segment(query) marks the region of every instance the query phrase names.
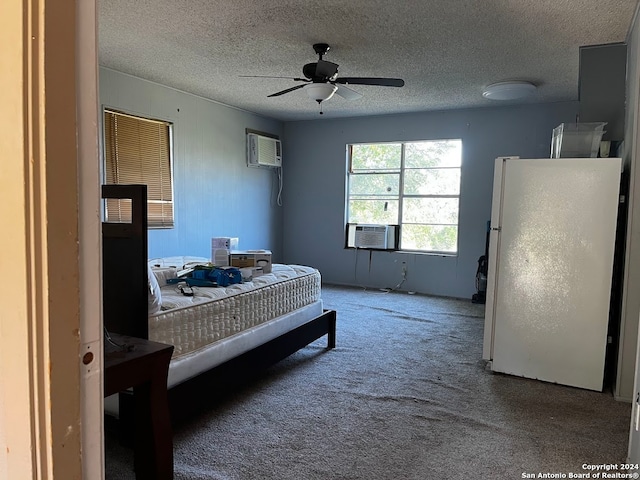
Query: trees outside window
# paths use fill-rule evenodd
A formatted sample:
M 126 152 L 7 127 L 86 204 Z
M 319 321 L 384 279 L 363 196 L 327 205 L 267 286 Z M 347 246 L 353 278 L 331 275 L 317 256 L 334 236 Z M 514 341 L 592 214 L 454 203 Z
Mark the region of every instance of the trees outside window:
M 462 144 L 461 139 L 428 141 L 364 144 L 353 144 L 348 146 L 348 191 L 347 222 L 370 224 L 400 224 L 400 249 L 412 251 L 457 253 Z

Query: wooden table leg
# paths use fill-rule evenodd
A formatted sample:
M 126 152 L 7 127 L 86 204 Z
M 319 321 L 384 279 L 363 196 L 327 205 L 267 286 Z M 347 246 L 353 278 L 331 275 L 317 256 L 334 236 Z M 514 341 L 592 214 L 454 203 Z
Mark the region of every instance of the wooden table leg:
M 173 456 L 172 435 L 166 385 L 167 380 L 166 368 L 153 369 L 154 373 L 150 381 L 134 387 L 134 394 L 136 410 L 135 456 L 136 480 L 173 480 Z

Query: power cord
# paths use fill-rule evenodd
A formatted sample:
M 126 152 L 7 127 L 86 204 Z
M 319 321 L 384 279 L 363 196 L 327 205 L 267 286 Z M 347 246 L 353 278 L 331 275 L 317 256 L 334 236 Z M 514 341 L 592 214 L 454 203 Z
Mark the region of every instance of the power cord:
M 105 338 L 109 343 L 117 348 L 121 351 L 131 352 L 135 349 L 135 345 L 131 344 L 126 344 L 128 343 L 121 344 L 115 341 L 110 335 L 106 327 L 103 327 L 104 331 L 104 336 Z
M 279 187 L 277 198 L 277 204 L 278 206 L 282 206 L 282 198 L 283 180 L 282 167 L 278 167 L 280 168 L 277 168 L 277 173 L 278 177 Z
M 386 288 L 380 289 L 382 292 L 387 293 L 397 290 L 403 285 L 406 280 L 407 272 L 407 267 L 406 262 L 403 262 L 402 269 L 402 278 L 400 282 L 394 287 L 392 288 Z

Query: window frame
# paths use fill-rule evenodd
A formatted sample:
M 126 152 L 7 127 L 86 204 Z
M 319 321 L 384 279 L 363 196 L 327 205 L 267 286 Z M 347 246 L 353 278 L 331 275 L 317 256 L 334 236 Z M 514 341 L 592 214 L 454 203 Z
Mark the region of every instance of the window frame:
M 103 183 L 108 184 L 114 184 L 107 182 L 107 171 L 109 167 L 107 156 L 107 133 L 106 118 L 107 114 L 113 114 L 131 118 L 138 120 L 161 124 L 167 126 L 167 140 L 169 185 L 170 195 L 170 201 L 147 198 L 147 205 L 148 211 L 151 204 L 156 205 L 163 202 L 170 203 L 171 207 L 171 218 L 167 220 L 162 219 L 158 221 L 154 221 L 152 216 L 148 214 L 148 230 L 165 230 L 175 228 L 176 220 L 176 207 L 174 165 L 174 132 L 175 124 L 173 121 L 135 113 L 105 105 L 103 105 L 101 118 L 102 128 L 102 163 L 101 161 Z M 126 221 L 126 219 L 109 219 L 108 214 L 107 201 L 105 200 L 102 205 L 103 211 L 103 218 L 107 221 L 111 222 Z M 140 184 L 148 184 L 140 180 Z
M 458 256 L 460 240 L 459 234 L 460 228 L 460 206 L 462 183 L 462 169 L 463 145 L 462 138 L 439 139 L 404 141 L 370 142 L 355 142 L 347 144 L 347 170 L 345 216 L 345 225 L 356 223 L 350 219 L 350 204 L 354 199 L 351 193 L 352 179 L 361 176 L 366 176 L 386 174 L 398 174 L 398 192 L 394 195 L 380 195 L 381 200 L 387 199 L 399 202 L 397 216 L 394 221 L 381 224 L 398 225 L 400 230 L 398 248 L 398 252 L 450 256 Z M 457 199 L 457 220 L 455 224 L 422 223 L 407 222 L 403 221 L 405 200 L 412 198 L 445 198 Z M 460 142 L 460 162 L 458 166 L 416 167 L 406 167 L 406 145 L 410 144 L 434 142 L 448 142 L 451 141 Z M 402 247 L 402 230 L 405 225 L 422 225 L 445 226 L 450 225 L 455 226 L 457 231 L 454 251 L 444 250 L 411 249 Z M 406 172 L 411 170 L 457 170 L 459 174 L 458 194 L 404 194 Z M 400 145 L 400 160 L 398 168 L 362 169 L 353 169 L 353 147 L 359 145 Z M 360 222 L 369 224 L 372 222 Z M 371 197 L 376 195 L 365 195 Z

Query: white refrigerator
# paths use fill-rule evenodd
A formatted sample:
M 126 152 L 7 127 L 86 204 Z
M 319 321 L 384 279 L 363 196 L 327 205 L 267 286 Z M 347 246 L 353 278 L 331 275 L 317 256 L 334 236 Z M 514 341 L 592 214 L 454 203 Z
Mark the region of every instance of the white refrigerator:
M 496 159 L 495 166 L 488 262 L 488 277 L 483 348 L 483 358 L 489 361 L 493 371 L 602 392 L 608 326 L 621 167 L 620 158 L 526 159 L 505 157 Z

